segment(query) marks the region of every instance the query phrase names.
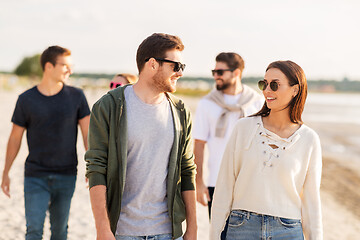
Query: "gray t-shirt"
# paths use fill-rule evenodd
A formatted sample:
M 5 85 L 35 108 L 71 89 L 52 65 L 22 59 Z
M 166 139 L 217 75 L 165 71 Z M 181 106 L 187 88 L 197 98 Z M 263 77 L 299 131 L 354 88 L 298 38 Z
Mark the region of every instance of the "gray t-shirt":
M 145 103 L 136 96 L 132 86 L 125 88 L 125 96 L 127 113 L 128 135 L 128 153 L 126 179 L 120 216 L 117 225 L 116 235 L 140 236 L 172 233 L 171 223 L 168 212 L 166 191 L 167 185 L 168 166 L 170 154 L 174 139 L 174 127 L 170 104 L 166 98 L 159 104 L 152 105 Z

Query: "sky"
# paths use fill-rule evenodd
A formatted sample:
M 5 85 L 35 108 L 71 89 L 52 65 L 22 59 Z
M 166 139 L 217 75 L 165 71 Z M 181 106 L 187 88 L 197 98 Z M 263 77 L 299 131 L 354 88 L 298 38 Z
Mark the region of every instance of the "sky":
M 308 79 L 329 79 L 340 80 L 346 77 L 352 80 L 360 80 L 360 0 L 304 0 L 300 1 L 288 0 L 254 0 L 250 1 L 234 0 L 185 0 L 181 1 L 165 0 L 130 1 L 116 0 L 1 0 L 0 5 L 0 71 L 13 71 L 24 57 L 40 53 L 49 46 L 58 45 L 68 48 L 72 51 L 75 72 L 104 73 L 117 73 L 126 72 L 137 74 L 135 57 L 138 46 L 145 38 L 155 32 L 167 33 L 179 36 L 185 45 L 182 62 L 187 64 L 184 76 L 211 77 L 211 70 L 215 65 L 215 58 L 218 53 L 228 51 L 239 53 L 245 59 L 245 68 L 243 76 L 263 76 L 268 63 L 278 60 L 292 60 L 303 68 Z

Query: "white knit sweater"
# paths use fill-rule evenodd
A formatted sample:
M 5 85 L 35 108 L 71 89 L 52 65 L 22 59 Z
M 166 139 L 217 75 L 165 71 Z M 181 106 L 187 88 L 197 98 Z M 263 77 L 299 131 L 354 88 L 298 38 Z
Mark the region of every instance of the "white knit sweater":
M 236 125 L 226 147 L 216 185 L 212 209 L 212 216 L 210 240 L 219 240 L 227 218 L 231 210 L 238 209 L 274 216 L 293 219 L 301 219 L 304 233 L 307 240 L 323 239 L 320 194 L 320 188 L 322 161 L 320 141 L 318 135 L 310 128 L 303 125 L 290 137 L 286 139 L 280 137 L 264 128 L 261 117 L 247 117 L 239 120 Z M 269 145 L 273 144 L 279 147 L 274 149 Z

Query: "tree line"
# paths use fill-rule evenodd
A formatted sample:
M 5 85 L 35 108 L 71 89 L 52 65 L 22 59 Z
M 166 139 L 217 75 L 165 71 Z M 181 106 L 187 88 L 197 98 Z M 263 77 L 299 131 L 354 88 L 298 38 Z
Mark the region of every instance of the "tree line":
M 353 92 L 360 92 L 360 81 L 351 81 L 345 77 L 342 81 L 330 80 L 308 80 L 308 85 L 310 90 L 323 91 L 330 91 Z M 23 58 L 19 65 L 15 68 L 14 73 L 19 76 L 41 77 L 42 73 L 40 62 L 40 54 L 35 54 L 35 55 Z M 97 79 L 101 78 L 110 79 L 115 75 L 113 74 L 108 74 L 86 73 L 76 73 L 72 76 L 78 78 L 84 78 Z M 209 77 L 182 77 L 181 81 L 199 81 L 199 80 L 211 83 L 213 82 L 213 78 Z M 252 84 L 256 84 L 262 77 L 245 77 L 241 80 L 245 83 Z

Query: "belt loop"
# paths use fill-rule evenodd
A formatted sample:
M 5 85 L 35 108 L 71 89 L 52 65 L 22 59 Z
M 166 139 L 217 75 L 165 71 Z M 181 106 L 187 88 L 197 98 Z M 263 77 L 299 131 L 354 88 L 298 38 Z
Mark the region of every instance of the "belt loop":
M 247 218 L 249 221 L 250 217 L 250 213 L 251 212 L 247 211 Z

